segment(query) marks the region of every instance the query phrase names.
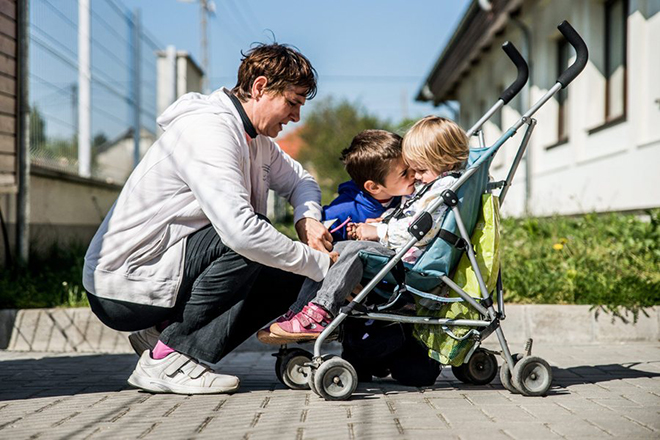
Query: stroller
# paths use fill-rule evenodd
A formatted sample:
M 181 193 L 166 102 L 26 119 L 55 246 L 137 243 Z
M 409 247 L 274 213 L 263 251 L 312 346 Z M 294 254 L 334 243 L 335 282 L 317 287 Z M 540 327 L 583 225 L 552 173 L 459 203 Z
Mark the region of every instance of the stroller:
M 278 379 L 291 389 L 309 389 L 327 400 L 348 400 L 358 385 L 358 375 L 352 364 L 339 356 L 321 354 L 322 345 L 339 327 L 346 318 L 405 323 L 434 326 L 467 348 L 461 365 L 451 366 L 455 376 L 464 383 L 487 384 L 496 377 L 498 365 L 495 354 L 499 354 L 504 362 L 499 371 L 501 382 L 508 391 L 528 396 L 545 396 L 552 383 L 552 370 L 546 361 L 531 354 L 531 338 L 523 353 L 512 355 L 500 324 L 505 318 L 501 272 L 498 267 L 494 289 L 487 288 L 471 238 L 481 211 L 482 195 L 498 191 L 499 202 L 503 202 L 536 124 L 533 114 L 582 72 L 588 60 L 588 50 L 582 38 L 568 22 L 564 21 L 557 28 L 576 50 L 576 61 L 560 75 L 554 86 L 490 147 L 486 146 L 481 127 L 522 89 L 528 78 L 528 65 L 513 45 L 508 41 L 501 47 L 517 67 L 517 78 L 500 96 L 498 100 L 467 133 L 469 137 L 478 136 L 480 147 L 471 149 L 466 170 L 450 189 L 446 190 L 439 199 L 413 221 L 408 230 L 412 239 L 391 258 L 367 254 L 361 255 L 364 263 L 364 278 L 369 280 L 364 287 L 325 329 L 315 342 L 313 356 L 303 349 L 281 346 L 275 368 Z M 479 319 L 452 318 L 433 316 L 413 316 L 399 312 L 401 303 L 410 303 L 412 298 L 417 303 L 440 305 L 458 301 L 474 312 Z M 519 148 L 505 180 L 489 183 L 488 167 L 498 149 L 524 125 L 525 129 Z M 431 213 L 444 203 L 448 207 L 440 232 L 412 267 L 400 260 L 433 226 Z M 472 296 L 452 280 L 451 276 L 464 252 L 476 277 L 479 297 Z M 364 304 L 368 293 L 379 290 L 384 281 L 394 287 L 390 299 L 369 307 Z M 497 337 L 502 351 L 497 353 L 480 347 L 481 342 L 494 333 Z M 451 298 L 437 293 L 443 287 L 455 294 Z M 459 337 L 450 329 L 469 329 Z

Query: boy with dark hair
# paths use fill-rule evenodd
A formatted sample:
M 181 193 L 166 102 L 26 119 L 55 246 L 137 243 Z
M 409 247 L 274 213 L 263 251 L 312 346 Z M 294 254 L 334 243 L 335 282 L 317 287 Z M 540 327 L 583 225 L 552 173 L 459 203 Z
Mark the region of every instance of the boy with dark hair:
M 339 185 L 338 189 L 339 195 L 328 205 L 323 207 L 322 217 L 326 225 L 331 222 L 330 228 L 334 243 L 348 239 L 346 229 L 348 224 L 359 223 L 378 218 L 388 209 L 396 206 L 400 203 L 402 195 L 410 195 L 414 190 L 415 181 L 402 157 L 402 138 L 398 135 L 385 130 L 372 129 L 363 131 L 354 137 L 349 147 L 343 150 L 340 158 L 344 164 L 347 172 L 352 179 Z M 279 317 L 276 322 L 282 322 L 291 318 L 306 305 L 307 301 L 300 299 L 291 305 L 287 313 Z M 269 344 L 281 344 L 280 338 L 274 338 L 268 326 L 257 332 L 257 338 L 262 342 Z
M 386 209 L 396 206 L 400 201 L 400 194 L 408 194 L 413 182 L 408 174 L 408 167 L 402 162 L 401 136 L 384 130 L 364 130 L 354 137 L 349 147 L 342 151 L 341 159 L 347 172 L 352 179 L 339 185 L 337 198 L 324 208 L 323 219 L 327 221 L 334 220 L 331 227 L 334 241 L 347 240 L 346 227 L 348 222 L 359 223 L 380 217 Z

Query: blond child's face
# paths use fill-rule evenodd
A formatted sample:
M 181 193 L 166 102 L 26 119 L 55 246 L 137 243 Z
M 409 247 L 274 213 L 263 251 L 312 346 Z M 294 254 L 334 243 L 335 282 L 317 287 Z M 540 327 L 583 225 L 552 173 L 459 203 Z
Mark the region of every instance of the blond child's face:
M 425 184 L 429 183 L 435 180 L 439 175 L 438 173 L 428 167 L 427 167 L 422 164 L 415 164 L 410 166 L 411 174 L 413 174 L 415 180 L 421 182 Z

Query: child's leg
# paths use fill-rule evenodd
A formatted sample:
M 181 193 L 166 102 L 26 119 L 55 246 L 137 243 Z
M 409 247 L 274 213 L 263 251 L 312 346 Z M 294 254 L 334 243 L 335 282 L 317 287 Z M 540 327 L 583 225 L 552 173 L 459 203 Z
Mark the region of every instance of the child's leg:
M 367 251 L 378 255 L 393 256 L 395 252 L 378 243 L 370 241 L 347 241 L 339 243 L 336 247 L 343 246 L 338 251 L 340 255 L 337 261 L 330 269 L 326 277 L 321 284 L 315 297 L 312 302 L 321 306 L 331 313 L 335 317 L 345 299 L 349 296 L 362 279 L 363 271 L 363 266 L 362 261 L 359 256 L 359 251 Z
M 307 278 L 303 284 L 296 300 L 290 307 L 289 310 L 294 313 L 297 313 L 303 309 L 303 307 L 313 300 L 322 283 Z
M 300 293 L 296 304 L 309 297 L 320 284 L 320 288 L 310 303 L 289 320 L 271 325 L 270 332 L 279 337 L 295 340 L 316 338 L 337 314 L 343 302 L 361 280 L 363 271 L 362 262 L 358 255 L 359 251 L 364 250 L 381 255 L 394 256 L 394 252 L 376 242 L 364 241 L 349 241 L 338 243 L 334 248 L 340 254 L 336 263 L 331 267 L 322 283 L 306 283 Z

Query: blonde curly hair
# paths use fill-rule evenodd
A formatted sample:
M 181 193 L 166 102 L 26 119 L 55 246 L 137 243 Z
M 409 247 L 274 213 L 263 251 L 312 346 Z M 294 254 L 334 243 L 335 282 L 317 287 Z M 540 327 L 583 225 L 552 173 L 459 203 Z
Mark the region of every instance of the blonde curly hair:
M 404 161 L 413 168 L 420 168 L 429 169 L 437 173 L 459 169 L 465 166 L 469 152 L 469 141 L 465 131 L 458 126 L 455 122 L 446 118 L 435 116 L 427 116 L 414 124 L 404 136 L 402 146 Z

